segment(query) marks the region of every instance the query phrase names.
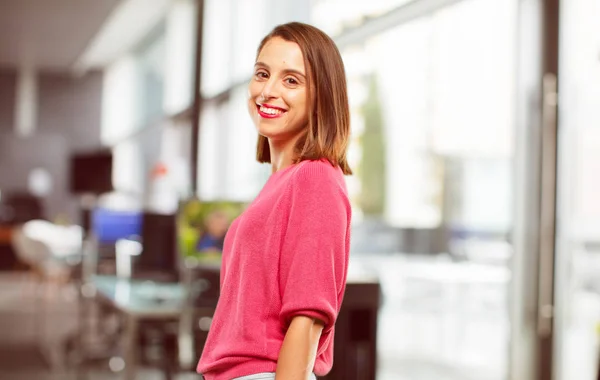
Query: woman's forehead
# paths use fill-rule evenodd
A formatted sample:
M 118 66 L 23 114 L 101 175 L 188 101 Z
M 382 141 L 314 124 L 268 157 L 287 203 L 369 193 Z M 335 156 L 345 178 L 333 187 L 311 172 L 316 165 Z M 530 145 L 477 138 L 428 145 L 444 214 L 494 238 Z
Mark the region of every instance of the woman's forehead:
M 267 66 L 270 70 L 280 70 L 293 69 L 303 72 L 305 71 L 303 54 L 299 46 L 295 42 L 287 41 L 279 37 L 274 37 L 267 41 L 257 57 L 257 65 Z

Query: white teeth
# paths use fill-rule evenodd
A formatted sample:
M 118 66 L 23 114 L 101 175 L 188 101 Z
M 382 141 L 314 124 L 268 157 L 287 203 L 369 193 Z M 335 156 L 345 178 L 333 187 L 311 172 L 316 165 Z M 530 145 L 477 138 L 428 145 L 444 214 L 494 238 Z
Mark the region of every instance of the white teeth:
M 269 107 L 260 106 L 260 110 L 261 112 L 273 115 L 277 115 L 282 113 L 282 111 L 278 109 L 268 108 Z

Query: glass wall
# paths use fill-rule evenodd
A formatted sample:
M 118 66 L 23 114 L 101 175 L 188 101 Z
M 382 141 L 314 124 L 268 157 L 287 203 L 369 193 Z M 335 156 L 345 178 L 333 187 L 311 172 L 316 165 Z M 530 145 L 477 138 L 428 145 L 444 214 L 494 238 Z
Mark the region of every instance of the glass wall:
M 359 209 L 368 208 L 367 213 L 372 216 L 379 214 L 396 227 L 433 228 L 447 223 L 456 229 L 487 230 L 505 234 L 510 227 L 510 169 L 513 150 L 513 99 L 514 57 L 511 28 L 514 22 L 511 5 L 497 5 L 492 1 L 467 1 L 373 37 L 344 51 L 353 106 L 354 148 L 360 151 L 359 168 L 356 203 Z M 374 184 L 367 175 L 385 179 L 382 184 Z M 491 199 L 496 200 L 491 207 L 480 207 L 489 204 Z M 447 176 L 456 177 L 445 183 Z
M 326 0 L 314 0 L 312 5 L 311 14 L 311 22 L 318 26 L 327 33 L 333 36 L 338 35 L 344 31 L 344 29 L 351 28 L 361 24 L 368 17 L 376 17 L 381 16 L 401 6 L 415 0 L 382 0 L 360 1 Z
M 557 256 L 555 291 L 557 300 L 556 325 L 556 336 L 557 380 L 575 379 L 588 380 L 597 379 L 599 357 L 600 289 L 600 196 L 600 132 L 600 25 L 596 16 L 600 11 L 600 2 L 592 0 L 573 0 L 563 3 L 561 18 L 560 102 L 559 135 L 559 174 Z
M 177 115 L 190 109 L 193 99 L 194 63 L 196 43 L 196 23 L 197 9 L 195 0 L 173 0 L 147 36 L 142 36 L 135 46 L 105 69 L 102 127 L 102 140 L 105 145 L 113 148 L 115 167 L 113 182 L 116 193 L 144 199 L 144 207 L 172 212 L 177 206 L 177 199 L 189 195 L 191 186 L 189 182 L 190 154 L 189 139 L 192 123 Z
M 380 319 L 380 379 L 502 379 L 507 376 L 509 337 L 507 289 L 510 278 L 512 207 L 514 140 L 515 29 L 516 15 L 515 3 L 489 0 L 466 0 L 343 47 L 343 54 L 349 80 L 353 134 L 351 153 L 356 175 L 348 178 L 354 207 L 353 265 L 377 274 L 381 278 L 385 297 Z M 326 17 L 317 6 L 312 14 L 325 30 L 330 26 Z

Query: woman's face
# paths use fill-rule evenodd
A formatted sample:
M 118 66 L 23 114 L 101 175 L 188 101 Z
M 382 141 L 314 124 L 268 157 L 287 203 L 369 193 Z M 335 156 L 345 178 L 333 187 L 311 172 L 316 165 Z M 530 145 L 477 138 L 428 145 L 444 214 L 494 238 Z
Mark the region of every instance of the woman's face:
M 307 75 L 301 50 L 297 44 L 275 36 L 268 41 L 260 52 L 255 65 L 253 77 L 249 85 L 249 99 L 248 103 L 249 111 L 259 133 L 272 141 L 282 141 L 291 140 L 302 132 L 308 124 L 307 101 Z

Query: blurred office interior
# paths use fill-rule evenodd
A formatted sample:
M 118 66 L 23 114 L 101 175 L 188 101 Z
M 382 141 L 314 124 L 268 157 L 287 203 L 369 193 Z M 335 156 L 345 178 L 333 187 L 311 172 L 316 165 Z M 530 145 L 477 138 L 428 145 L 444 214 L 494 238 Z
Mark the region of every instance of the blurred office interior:
M 193 372 L 218 294 L 210 291 L 218 255 L 201 256 L 181 252 L 195 225 L 180 227 L 197 207 L 242 205 L 251 201 L 269 176 L 271 167 L 255 162 L 256 132 L 246 110 L 247 87 L 259 42 L 275 25 L 298 20 L 318 26 L 334 38 L 343 56 L 347 74 L 352 118 L 352 138 L 349 155 L 355 175 L 347 177 L 353 209 L 351 279 L 336 340 L 336 363 L 329 380 L 595 380 L 600 378 L 600 27 L 600 0 L 585 0 L 0 0 L 0 379 L 197 379 Z

